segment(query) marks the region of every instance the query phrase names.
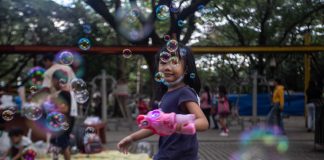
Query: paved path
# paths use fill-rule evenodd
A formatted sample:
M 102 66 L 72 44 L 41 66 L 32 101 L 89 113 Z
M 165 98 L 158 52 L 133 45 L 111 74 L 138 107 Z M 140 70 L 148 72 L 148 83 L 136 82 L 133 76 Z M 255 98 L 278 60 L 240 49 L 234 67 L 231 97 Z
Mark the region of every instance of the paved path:
M 223 137 L 219 135 L 220 130 L 216 130 L 210 129 L 205 132 L 198 133 L 198 138 L 200 147 L 199 150 L 200 158 L 203 160 L 227 160 L 232 158 L 235 153 L 241 153 L 240 155 L 244 156 L 248 159 L 254 160 L 258 159 L 263 160 L 270 160 L 274 159 L 285 160 L 324 160 L 324 150 L 314 150 L 314 133 L 310 133 L 306 132 L 304 125 L 304 117 L 291 117 L 285 120 L 285 127 L 286 129 L 289 147 L 286 153 L 282 154 L 265 147 L 264 143 L 259 141 L 255 142 L 243 151 L 240 143 L 240 136 L 242 132 L 240 126 L 232 126 L 229 137 Z M 115 150 L 117 142 L 121 139 L 127 135 L 131 133 L 127 128 L 122 128 L 118 131 L 111 130 L 106 132 L 108 141 L 107 148 Z M 155 147 L 155 151 L 157 150 L 157 146 L 158 136 L 153 136 L 144 140 L 152 143 Z

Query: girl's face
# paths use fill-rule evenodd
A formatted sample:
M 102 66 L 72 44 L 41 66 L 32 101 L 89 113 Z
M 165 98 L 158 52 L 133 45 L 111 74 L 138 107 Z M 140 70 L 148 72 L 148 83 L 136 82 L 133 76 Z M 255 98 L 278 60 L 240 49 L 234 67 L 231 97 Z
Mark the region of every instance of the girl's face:
M 168 63 L 163 62 L 160 60 L 159 62 L 158 71 L 164 73 L 165 78 L 164 76 L 165 81 L 170 82 L 168 83 L 173 82 L 175 81 L 183 75 L 184 75 L 185 71 L 184 64 L 183 58 L 182 60 L 179 60 L 177 64 L 175 64 L 171 62 L 166 62 Z

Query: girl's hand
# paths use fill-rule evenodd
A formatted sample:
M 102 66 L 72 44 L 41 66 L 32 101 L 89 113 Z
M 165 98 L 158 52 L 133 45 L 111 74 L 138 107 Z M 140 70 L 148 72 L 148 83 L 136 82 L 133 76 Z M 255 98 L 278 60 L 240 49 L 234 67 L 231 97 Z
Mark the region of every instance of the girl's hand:
M 131 145 L 133 141 L 132 137 L 128 136 L 124 138 L 117 144 L 117 148 L 122 152 L 125 154 L 129 153 L 128 152 L 128 149 L 130 145 Z

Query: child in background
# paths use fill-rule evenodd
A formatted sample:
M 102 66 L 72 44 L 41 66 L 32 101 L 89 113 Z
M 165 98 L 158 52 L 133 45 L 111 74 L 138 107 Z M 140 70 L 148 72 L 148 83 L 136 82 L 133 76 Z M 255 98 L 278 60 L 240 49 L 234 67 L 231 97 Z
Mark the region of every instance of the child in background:
M 14 128 L 10 130 L 8 135 L 10 139 L 11 145 L 10 149 L 6 152 L 2 158 L 0 158 L 2 160 L 8 159 L 13 160 L 21 160 L 23 159 L 22 154 L 23 156 L 23 150 L 31 144 L 31 142 L 28 138 L 23 136 L 23 130 L 19 128 Z
M 221 85 L 219 87 L 218 104 L 218 109 L 219 119 L 219 123 L 221 127 L 221 131 L 222 130 L 220 134 L 222 136 L 228 136 L 229 130 L 227 126 L 226 120 L 230 114 L 230 104 L 227 97 L 227 92 L 225 86 Z
M 53 145 L 58 147 L 62 149 L 62 151 L 65 160 L 70 160 L 70 154 L 71 156 L 70 149 L 70 134 L 72 130 L 74 123 L 74 118 L 70 116 L 71 97 L 68 86 L 66 84 L 68 77 L 66 72 L 62 70 L 56 70 L 53 74 L 52 81 L 53 85 L 58 92 L 57 92 L 55 98 L 54 96 L 54 101 L 58 110 L 55 110 L 63 114 L 64 114 L 67 124 L 68 122 L 69 128 L 65 130 L 57 136 L 54 137 L 50 140 Z
M 160 72 L 164 74 L 164 80 L 159 85 L 157 92 L 161 91 L 163 96 L 161 99 L 159 107 L 163 112 L 168 113 L 173 112 L 177 114 L 194 114 L 196 118 L 195 121 L 195 125 L 196 131 L 204 131 L 208 129 L 209 124 L 199 105 L 199 99 L 198 95 L 200 88 L 200 80 L 197 74 L 194 57 L 189 48 L 183 45 L 179 44 L 174 56 L 170 60 L 162 59 L 166 57 L 160 57 L 160 53 L 165 52 L 170 52 L 164 46 L 156 56 L 156 61 L 155 72 Z M 179 123 L 176 127 L 177 132 L 169 136 L 160 136 L 159 143 L 159 149 L 156 155 L 154 155 L 153 160 L 198 160 L 198 143 L 196 134 L 192 135 L 179 134 L 183 126 Z M 128 148 L 133 141 L 137 141 L 153 135 L 153 131 L 146 129 L 140 129 L 140 130 L 122 139 L 117 145 L 118 149 L 126 153 L 128 152 Z

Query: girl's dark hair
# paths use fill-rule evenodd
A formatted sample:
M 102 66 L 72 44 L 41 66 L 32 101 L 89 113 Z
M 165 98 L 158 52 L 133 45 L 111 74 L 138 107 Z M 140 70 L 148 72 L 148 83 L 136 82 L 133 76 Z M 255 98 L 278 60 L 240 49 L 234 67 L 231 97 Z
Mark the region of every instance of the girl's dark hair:
M 198 93 L 200 92 L 201 85 L 199 76 L 198 75 L 193 54 L 190 48 L 182 44 L 178 43 L 178 48 L 176 51 L 179 61 L 184 60 L 184 65 L 185 71 L 184 80 L 183 78 L 184 83 L 192 88 Z M 156 88 L 156 94 L 155 98 L 156 100 L 160 100 L 167 90 L 167 86 L 161 83 L 154 81 L 154 84 Z M 166 47 L 167 46 L 164 46 L 156 53 L 155 58 L 155 63 L 153 75 L 153 78 L 158 71 L 158 69 L 160 58 L 160 53 L 164 51 L 169 52 Z
M 204 91 L 207 92 L 208 97 L 207 101 L 208 99 L 208 104 L 211 104 L 211 99 L 210 90 L 208 86 L 204 86 Z
M 219 96 L 226 96 L 227 94 L 227 93 L 226 89 L 224 85 L 220 85 L 218 89 L 219 89 Z

